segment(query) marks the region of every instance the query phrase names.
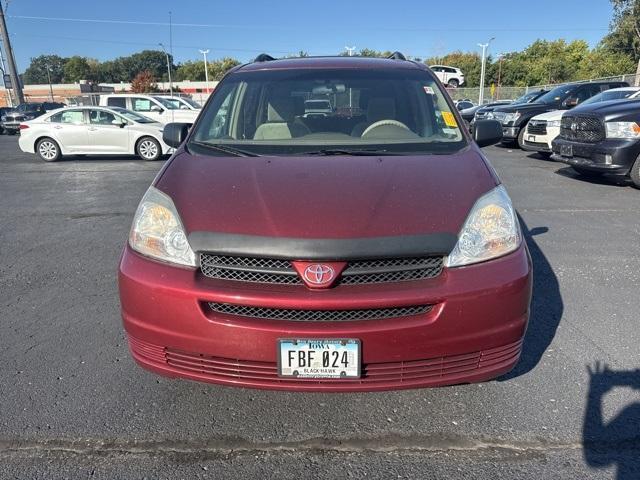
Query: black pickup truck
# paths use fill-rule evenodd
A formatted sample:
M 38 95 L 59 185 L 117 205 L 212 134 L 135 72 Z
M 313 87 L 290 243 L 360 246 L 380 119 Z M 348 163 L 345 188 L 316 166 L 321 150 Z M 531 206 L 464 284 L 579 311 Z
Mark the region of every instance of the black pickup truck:
M 571 165 L 579 174 L 591 176 L 600 175 L 605 173 L 630 177 L 635 187 L 640 188 L 640 100 L 611 101 L 589 104 L 562 116 L 560 134 L 552 143 L 553 159 Z
M 568 84 L 557 87 L 538 98 L 532 103 L 508 106 L 497 108 L 492 112 L 492 117 L 503 124 L 503 142 L 508 144 L 516 142 L 519 146 L 523 146 L 523 137 L 528 123 L 531 118 L 539 114 L 555 110 L 567 110 L 572 108 L 591 97 L 601 92 L 609 89 L 629 86 L 627 82 L 615 81 L 599 81 Z

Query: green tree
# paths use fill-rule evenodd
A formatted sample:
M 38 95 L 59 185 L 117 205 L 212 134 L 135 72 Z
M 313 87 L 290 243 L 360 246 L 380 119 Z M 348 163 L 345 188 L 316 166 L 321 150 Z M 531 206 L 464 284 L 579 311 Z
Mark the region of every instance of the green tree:
M 64 78 L 65 82 L 75 83 L 81 80 L 95 80 L 94 76 L 95 72 L 92 68 L 87 58 L 79 56 L 73 56 L 66 60 L 64 67 Z
M 479 53 L 473 52 L 468 52 L 456 51 L 441 57 L 436 57 L 428 58 L 423 62 L 428 65 L 448 65 L 453 67 L 460 68 L 465 76 L 465 82 L 464 87 L 478 87 L 480 83 L 481 65 L 481 57 Z M 487 60 L 487 65 L 492 64 L 490 55 Z
M 32 57 L 29 66 L 25 71 L 23 75 L 23 82 L 26 84 L 46 84 L 49 82 L 48 69 L 52 84 L 53 83 L 62 83 L 64 76 L 64 68 L 66 61 L 66 59 L 57 55 L 41 55 L 36 57 Z
M 178 66 L 176 74 L 176 79 L 179 81 L 183 80 L 200 81 L 205 81 L 204 61 L 185 61 Z M 240 62 L 233 58 L 226 57 L 218 60 L 212 60 L 208 62 L 208 72 L 210 80 L 220 80 L 225 73 L 230 69 L 240 64 Z

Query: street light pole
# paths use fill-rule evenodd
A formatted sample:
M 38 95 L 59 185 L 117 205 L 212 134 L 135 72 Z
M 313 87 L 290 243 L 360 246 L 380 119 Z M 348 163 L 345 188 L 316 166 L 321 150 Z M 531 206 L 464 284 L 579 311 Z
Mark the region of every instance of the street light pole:
M 167 52 L 163 43 L 159 43 L 158 45 L 162 48 L 165 54 L 167 63 L 168 77 L 169 82 L 170 96 L 173 97 L 172 81 L 171 76 L 171 71 L 170 58 L 168 53 Z
M 479 104 L 482 105 L 484 100 L 484 86 L 485 82 L 486 60 L 486 53 L 490 43 L 496 38 L 492 37 L 487 43 L 483 44 L 478 44 L 482 49 L 481 75 L 480 80 Z
M 208 94 L 209 92 L 209 80 L 208 73 L 207 56 L 208 52 L 209 54 L 209 49 L 205 49 L 207 50 L 199 50 L 199 52 L 203 55 L 204 59 L 205 76 L 206 90 Z
M 344 47 L 348 52 L 348 56 L 353 56 L 353 52 L 357 49 L 356 48 L 355 46 L 351 47 L 346 46 Z
M 505 54 L 500 52 L 499 57 L 499 67 L 497 83 L 497 95 L 496 100 L 499 100 L 500 98 L 501 80 L 502 62 L 504 58 Z
M 47 64 L 46 66 L 48 79 L 49 85 L 50 97 L 50 101 L 53 102 L 54 101 L 54 97 L 53 92 L 51 79 L 50 72 L 50 66 Z

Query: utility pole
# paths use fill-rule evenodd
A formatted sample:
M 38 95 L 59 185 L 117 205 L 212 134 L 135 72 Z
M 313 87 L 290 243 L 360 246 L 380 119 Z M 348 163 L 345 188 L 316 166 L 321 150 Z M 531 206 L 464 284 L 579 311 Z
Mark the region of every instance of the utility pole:
M 481 75 L 480 80 L 479 104 L 482 105 L 484 100 L 484 86 L 485 82 L 486 60 L 486 53 L 490 43 L 496 38 L 492 37 L 487 43 L 483 44 L 478 44 L 482 49 Z
M 6 82 L 4 81 L 6 72 L 6 68 L 1 48 L 0 50 L 0 68 L 2 72 L 3 79 L 3 83 L 2 83 L 5 88 L 5 96 L 7 103 L 9 107 L 13 107 L 13 104 L 12 97 L 9 93 L 9 91 L 7 88 Z
M 209 92 L 209 82 L 208 73 L 207 54 L 209 53 L 209 49 L 205 49 L 207 50 L 199 50 L 199 52 L 203 55 L 204 59 L 205 78 L 206 90 L 208 94 Z
M 0 28 L 2 40 L 6 50 L 6 55 L 8 63 L 12 86 L 18 104 L 24 103 L 24 97 L 18 74 L 16 65 L 8 34 L 2 2 L 0 0 Z
M 500 53 L 499 56 L 499 67 L 497 83 L 497 95 L 496 100 L 499 100 L 500 98 L 501 80 L 502 62 L 505 55 L 504 53 Z

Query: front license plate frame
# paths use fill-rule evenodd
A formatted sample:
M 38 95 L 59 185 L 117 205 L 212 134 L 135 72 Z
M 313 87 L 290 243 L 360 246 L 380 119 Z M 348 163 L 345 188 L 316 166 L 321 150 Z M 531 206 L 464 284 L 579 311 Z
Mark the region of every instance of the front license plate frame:
M 560 155 L 563 157 L 569 158 L 573 157 L 573 150 L 572 145 L 567 145 L 563 144 L 561 145 L 560 146 Z
M 536 137 L 533 135 L 528 135 L 527 140 L 528 141 L 534 143 L 536 142 Z
M 361 378 L 361 343 L 359 339 L 333 338 L 283 338 L 277 340 L 277 366 L 279 378 L 294 379 L 345 380 L 357 380 Z M 323 352 L 328 352 L 329 367 L 325 367 L 323 363 L 326 359 Z M 295 352 L 292 360 L 289 352 Z M 348 363 L 347 367 L 342 362 L 346 360 Z M 296 352 L 304 352 L 302 357 Z M 302 360 L 304 364 L 300 366 Z

